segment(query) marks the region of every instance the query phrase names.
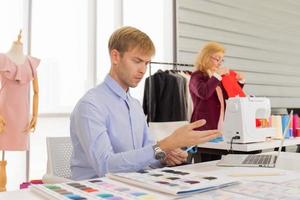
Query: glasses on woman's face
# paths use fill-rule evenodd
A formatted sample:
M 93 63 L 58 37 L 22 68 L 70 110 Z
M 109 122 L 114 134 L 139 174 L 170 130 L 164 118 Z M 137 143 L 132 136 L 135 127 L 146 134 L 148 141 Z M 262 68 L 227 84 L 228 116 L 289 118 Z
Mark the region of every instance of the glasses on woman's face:
M 223 58 L 219 58 L 212 56 L 211 55 L 211 59 L 215 61 L 219 64 L 223 63 L 224 61 L 224 59 Z

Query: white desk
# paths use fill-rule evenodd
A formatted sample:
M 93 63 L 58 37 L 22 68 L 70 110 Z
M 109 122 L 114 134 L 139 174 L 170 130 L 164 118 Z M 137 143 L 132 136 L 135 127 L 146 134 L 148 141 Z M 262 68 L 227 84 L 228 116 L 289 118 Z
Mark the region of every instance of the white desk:
M 232 150 L 234 151 L 238 151 L 247 152 L 260 150 L 273 149 L 280 146 L 281 141 L 279 140 L 269 140 L 269 141 L 253 143 L 245 144 L 237 144 L 233 143 L 232 146 Z M 223 150 L 229 150 L 230 148 L 230 144 L 225 142 L 214 143 L 212 142 L 209 142 L 197 145 L 200 148 L 214 149 Z M 296 137 L 296 138 L 285 139 L 283 146 L 291 146 L 300 144 L 300 137 Z
M 281 152 L 278 160 L 276 166 L 277 169 L 281 169 L 295 171 L 300 173 L 300 153 L 285 152 Z M 233 167 L 224 167 L 216 166 L 216 163 L 219 161 L 213 161 L 209 162 L 206 162 L 188 165 L 176 167 L 179 169 L 186 169 L 194 171 L 203 172 L 213 171 L 221 169 L 229 169 Z M 276 154 L 276 156 L 278 152 L 268 152 L 266 153 L 263 154 Z M 245 167 L 241 168 L 239 169 L 245 169 L 243 168 Z M 238 167 L 234 167 L 232 168 L 236 168 Z M 260 169 L 258 168 L 257 168 L 255 169 Z
M 177 122 L 151 122 L 149 125 L 149 132 L 154 135 L 155 140 L 160 140 L 170 135 L 173 131 L 182 126 L 189 123 L 188 121 L 179 121 Z M 233 144 L 232 146 L 232 151 L 247 152 L 256 151 L 269 149 L 273 149 L 280 146 L 280 140 L 268 140 L 270 141 L 261 142 L 246 144 Z M 231 149 L 230 148 L 230 144 L 225 142 L 214 143 L 212 142 L 207 142 L 207 143 L 196 145 L 203 150 L 205 150 L 201 152 L 212 152 L 209 150 L 211 150 L 218 154 L 228 154 L 227 150 Z M 300 137 L 295 138 L 287 139 L 286 139 L 283 146 L 291 146 L 300 144 Z M 218 150 L 220 151 L 215 151 Z
M 295 171 L 300 172 L 300 154 L 296 153 L 284 152 L 282 152 L 278 160 L 278 162 L 276 168 L 279 169 L 291 170 Z M 211 162 L 199 163 L 190 165 L 180 166 L 176 168 L 181 169 L 183 169 L 195 171 L 200 172 L 211 172 L 219 170 L 228 170 L 229 173 L 233 170 L 237 170 L 239 168 L 221 167 L 216 166 L 217 161 L 213 161 Z M 27 200 L 43 200 L 44 198 L 32 192 L 28 189 L 24 189 L 24 190 L 13 191 L 9 192 L 0 193 L 0 200 L 18 200 L 22 199 Z M 257 170 L 262 169 L 260 168 L 256 168 Z M 245 168 L 241 168 L 242 171 Z M 278 152 L 274 152 L 272 153 L 276 153 Z M 254 168 L 251 169 L 255 170 Z M 208 194 L 209 192 L 205 193 Z
M 44 198 L 35 193 L 30 191 L 30 189 L 23 189 L 21 190 L 5 192 L 0 193 L 0 200 L 32 200 L 44 200 Z

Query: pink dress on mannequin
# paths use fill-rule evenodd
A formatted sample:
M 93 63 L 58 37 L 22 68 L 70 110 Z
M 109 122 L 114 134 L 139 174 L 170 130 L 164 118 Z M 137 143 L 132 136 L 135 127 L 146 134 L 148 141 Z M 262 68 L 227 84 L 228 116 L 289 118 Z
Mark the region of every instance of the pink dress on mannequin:
M 27 56 L 25 62 L 22 64 L 17 64 L 10 60 L 6 54 L 0 54 L 0 83 L 1 81 L 0 90 L 0 116 L 2 116 L 6 122 L 4 130 L 0 135 L 0 150 L 8 150 L 17 151 L 28 150 L 29 144 L 28 146 L 29 134 L 26 132 L 24 132 L 29 123 L 30 118 L 29 113 L 30 106 L 29 101 L 29 96 L 30 82 L 37 77 L 37 73 L 36 69 L 39 64 L 40 60 L 31 56 Z

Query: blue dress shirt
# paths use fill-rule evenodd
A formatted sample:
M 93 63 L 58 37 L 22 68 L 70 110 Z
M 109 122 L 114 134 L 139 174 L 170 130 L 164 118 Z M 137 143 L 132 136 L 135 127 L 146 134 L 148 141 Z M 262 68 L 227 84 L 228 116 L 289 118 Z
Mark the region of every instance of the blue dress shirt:
M 73 146 L 73 150 L 71 160 L 72 179 L 77 180 L 87 179 L 104 176 L 107 172 L 126 172 L 137 171 L 151 165 L 157 165 L 158 161 L 154 157 L 154 152 L 152 147 L 155 141 L 149 137 L 148 129 L 143 111 L 139 101 L 130 96 L 129 92 L 127 92 L 108 74 L 103 83 L 88 91 L 80 100 L 75 107 L 71 115 L 70 129 L 70 133 Z

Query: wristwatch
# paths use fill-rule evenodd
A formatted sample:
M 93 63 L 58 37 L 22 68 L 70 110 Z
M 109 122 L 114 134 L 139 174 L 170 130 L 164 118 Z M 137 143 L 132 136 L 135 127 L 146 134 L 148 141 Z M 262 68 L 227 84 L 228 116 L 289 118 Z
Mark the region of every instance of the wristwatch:
M 161 161 L 165 159 L 166 155 L 166 154 L 159 146 L 157 142 L 154 146 L 153 144 L 153 148 L 155 157 L 156 160 L 160 160 Z

